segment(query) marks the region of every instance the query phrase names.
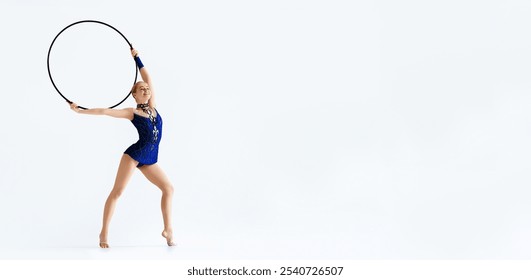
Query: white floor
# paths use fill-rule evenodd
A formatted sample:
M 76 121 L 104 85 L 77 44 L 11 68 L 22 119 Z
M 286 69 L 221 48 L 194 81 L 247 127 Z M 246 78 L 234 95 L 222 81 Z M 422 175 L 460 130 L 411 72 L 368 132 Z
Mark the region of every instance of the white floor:
M 105 249 L 98 248 L 96 242 L 93 246 L 65 247 L 20 247 L 0 248 L 0 259 L 27 260 L 31 259 L 82 260 L 112 260 L 116 259 L 125 260 L 170 260 L 174 259 L 187 260 L 232 260 L 236 259 L 255 260 L 271 259 L 276 260 L 287 260 L 291 259 L 306 260 L 333 259 L 348 259 L 353 257 L 347 251 L 332 247 L 324 248 L 325 243 L 311 247 L 301 242 L 292 242 L 280 241 L 275 245 L 270 242 L 258 243 L 240 242 L 228 240 L 223 243 L 191 241 L 187 240 L 172 247 L 166 246 L 161 238 L 160 245 L 149 244 L 129 245 L 111 245 L 111 248 Z
M 116 246 L 108 249 L 102 249 L 95 247 L 60 248 L 12 249 L 3 249 L 0 253 L 0 259 L 25 260 L 33 259 L 80 260 L 96 259 L 99 260 L 112 260 L 116 259 L 125 260 L 141 260 L 145 259 L 158 260 L 162 260 L 183 259 L 188 260 L 227 259 L 278 259 L 274 254 L 248 250 L 237 250 L 229 252 L 216 251 L 182 246 L 173 247 L 161 246 L 147 246 L 125 247 Z M 290 257 L 284 257 L 280 259 L 326 259 L 332 256 L 327 255 L 310 254 L 306 256 L 302 254 L 292 253 Z

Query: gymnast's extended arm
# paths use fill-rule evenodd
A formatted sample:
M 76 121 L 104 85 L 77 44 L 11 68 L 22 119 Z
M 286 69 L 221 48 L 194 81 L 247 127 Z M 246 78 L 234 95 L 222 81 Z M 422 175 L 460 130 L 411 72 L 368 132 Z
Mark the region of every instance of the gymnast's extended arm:
M 148 105 L 153 108 L 157 107 L 156 106 L 155 99 L 155 93 L 153 85 L 152 80 L 146 68 L 141 61 L 137 50 L 133 48 L 132 50 L 131 48 L 131 53 L 137 63 L 141 76 L 143 81 L 149 85 L 151 96 L 149 100 Z
M 132 108 L 118 109 L 101 108 L 87 109 L 86 110 L 80 109 L 76 103 L 70 103 L 70 108 L 74 111 L 81 114 L 96 115 L 105 115 L 117 118 L 133 119 L 133 115 L 134 113 Z

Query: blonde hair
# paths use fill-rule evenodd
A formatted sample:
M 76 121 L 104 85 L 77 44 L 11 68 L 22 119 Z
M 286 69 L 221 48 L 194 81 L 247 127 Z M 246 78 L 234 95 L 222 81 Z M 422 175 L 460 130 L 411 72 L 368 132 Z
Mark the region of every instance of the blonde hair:
M 142 83 L 147 84 L 147 83 L 143 81 L 140 81 L 136 82 L 133 86 L 131 90 L 131 93 L 135 93 L 138 86 L 138 85 Z

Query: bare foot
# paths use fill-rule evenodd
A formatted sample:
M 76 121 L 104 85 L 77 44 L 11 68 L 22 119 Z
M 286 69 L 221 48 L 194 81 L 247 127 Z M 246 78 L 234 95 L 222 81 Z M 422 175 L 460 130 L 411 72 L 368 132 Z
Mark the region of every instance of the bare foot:
M 109 248 L 109 245 L 108 245 L 106 236 L 105 236 L 101 234 L 100 233 L 99 239 L 100 237 L 100 241 L 99 244 L 100 248 Z
M 173 241 L 173 234 L 171 230 L 164 230 L 162 233 L 162 235 L 165 239 L 166 237 L 167 245 L 170 246 L 175 246 L 175 243 Z

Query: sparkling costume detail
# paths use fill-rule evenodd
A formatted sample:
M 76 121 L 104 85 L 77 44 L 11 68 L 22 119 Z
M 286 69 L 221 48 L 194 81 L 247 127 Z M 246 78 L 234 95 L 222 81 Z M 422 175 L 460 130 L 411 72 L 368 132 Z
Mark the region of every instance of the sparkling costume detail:
M 124 153 L 129 155 L 135 160 L 139 162 L 137 166 L 139 168 L 145 165 L 150 165 L 156 163 L 158 159 L 158 153 L 159 145 L 162 135 L 162 119 L 155 108 L 156 116 L 155 116 L 150 112 L 147 117 L 141 116 L 135 113 L 133 119 L 131 121 L 137 130 L 139 135 L 139 140 L 128 148 Z

